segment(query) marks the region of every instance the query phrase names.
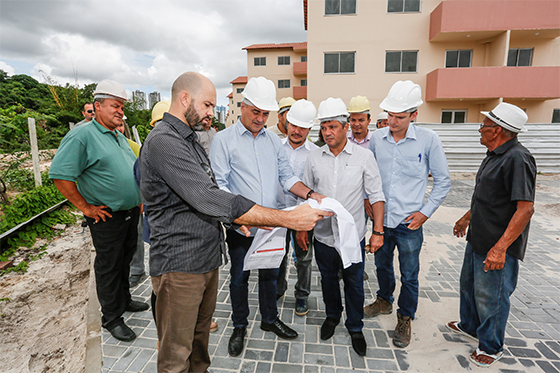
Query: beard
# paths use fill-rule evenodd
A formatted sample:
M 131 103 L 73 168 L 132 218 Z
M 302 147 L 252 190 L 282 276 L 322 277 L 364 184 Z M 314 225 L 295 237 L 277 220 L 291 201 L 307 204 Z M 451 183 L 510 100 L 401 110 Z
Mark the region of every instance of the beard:
M 200 131 L 205 130 L 205 125 L 202 121 L 206 119 L 209 117 L 205 117 L 201 119 L 200 115 L 198 115 L 194 106 L 194 100 L 192 100 L 185 114 L 185 119 L 191 128 L 196 131 Z

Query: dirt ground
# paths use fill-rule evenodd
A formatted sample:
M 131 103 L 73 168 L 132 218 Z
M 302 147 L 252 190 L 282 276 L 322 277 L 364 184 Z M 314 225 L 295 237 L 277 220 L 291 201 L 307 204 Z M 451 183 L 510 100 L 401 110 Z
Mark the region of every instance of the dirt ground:
M 30 263 L 28 272 L 24 274 L 14 273 L 0 276 L 0 372 L 12 373 L 43 372 L 84 372 L 86 333 L 86 314 L 91 252 L 91 240 L 88 233 L 83 233 L 81 226 L 75 225 L 67 228 L 63 234 L 48 245 L 47 252 L 41 259 Z

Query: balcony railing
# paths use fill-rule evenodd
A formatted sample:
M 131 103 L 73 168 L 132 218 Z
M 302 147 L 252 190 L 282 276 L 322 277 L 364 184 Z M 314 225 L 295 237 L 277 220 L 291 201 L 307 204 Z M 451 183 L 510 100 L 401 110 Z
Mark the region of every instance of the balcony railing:
M 307 86 L 294 86 L 293 89 L 293 98 L 297 100 L 300 99 L 306 99 L 307 97 Z
M 560 35 L 560 0 L 523 0 L 507 1 L 485 0 L 444 0 L 430 13 L 430 41 L 445 41 L 467 35 L 472 40 L 491 37 L 496 33 L 508 30 L 532 30 L 542 37 L 554 38 Z
M 560 84 L 556 83 L 560 81 L 560 66 L 535 66 L 531 67 L 483 67 L 461 68 L 439 68 L 427 74 L 426 91 L 426 101 L 439 101 L 461 99 L 512 98 L 519 98 L 543 100 L 560 98 Z
M 307 75 L 307 62 L 294 62 L 293 65 L 293 75 L 296 76 L 300 76 Z

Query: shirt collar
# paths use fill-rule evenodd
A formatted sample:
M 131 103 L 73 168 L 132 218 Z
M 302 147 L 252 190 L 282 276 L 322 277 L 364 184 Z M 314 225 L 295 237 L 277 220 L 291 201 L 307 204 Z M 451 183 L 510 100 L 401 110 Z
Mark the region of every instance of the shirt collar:
M 283 145 L 290 148 L 292 150 L 296 151 L 302 148 L 303 147 L 307 150 L 311 150 L 310 147 L 311 142 L 310 142 L 307 138 L 303 144 L 295 149 L 288 143 L 288 137 L 281 139 Z
M 341 153 L 339 153 L 339 155 L 344 152 L 345 152 L 350 155 L 353 153 L 354 147 L 355 146 L 351 141 L 347 140 L 346 144 Z M 334 156 L 329 147 L 326 143 L 325 145 L 320 148 L 321 149 L 323 153 L 329 154 L 333 156 Z
M 94 119 L 91 122 L 95 125 L 96 129 L 102 133 L 106 133 L 111 132 L 109 133 L 115 134 L 115 132 L 120 132 L 115 130 L 110 130 L 98 122 Z
M 163 117 L 163 120 L 169 124 L 179 133 L 179 135 L 186 139 L 192 138 L 197 139 L 197 135 L 191 128 L 191 127 L 170 113 L 166 112 Z
M 405 139 L 412 139 L 416 140 L 416 127 L 414 124 L 410 123 L 407 130 L 405 137 Z M 379 130 L 383 130 L 386 128 L 386 130 L 382 137 L 385 138 L 389 138 L 390 133 L 390 128 L 388 125 L 388 127 Z M 393 137 L 391 136 L 390 136 L 393 140 L 394 141 Z
M 246 133 L 250 135 L 252 137 L 254 137 L 253 133 L 248 130 L 242 123 L 239 118 L 235 124 L 235 125 L 239 135 L 243 135 Z M 266 136 L 267 134 L 266 128 L 264 126 L 259 132 L 257 136 L 264 135 Z M 273 135 L 276 136 L 276 134 Z
M 491 154 L 493 153 L 499 155 L 503 154 L 508 151 L 508 150 L 519 142 L 517 137 L 514 137 L 498 147 L 492 151 L 488 151 L 487 154 Z
M 353 130 L 350 130 L 347 136 L 347 137 L 351 139 L 355 142 L 360 144 L 371 139 L 372 133 L 373 132 L 368 129 L 368 132 L 366 136 L 362 141 L 358 141 L 355 137 L 352 131 Z

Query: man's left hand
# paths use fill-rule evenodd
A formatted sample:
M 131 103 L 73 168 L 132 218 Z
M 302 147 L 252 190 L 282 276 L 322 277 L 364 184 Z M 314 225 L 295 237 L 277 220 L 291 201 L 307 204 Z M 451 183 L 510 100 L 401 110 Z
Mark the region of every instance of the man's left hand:
M 369 242 L 370 248 L 370 253 L 374 253 L 378 250 L 383 246 L 383 236 L 377 235 L 372 235 L 370 238 Z
M 487 254 L 486 259 L 484 262 L 485 265 L 484 270 L 486 272 L 489 270 L 499 270 L 503 269 L 505 262 L 506 256 L 506 252 L 499 251 L 494 246 Z
M 412 230 L 416 230 L 420 228 L 428 219 L 429 218 L 420 212 L 415 212 L 409 216 L 403 221 L 405 222 L 409 222 L 410 220 L 410 225 L 409 223 L 408 228 Z

